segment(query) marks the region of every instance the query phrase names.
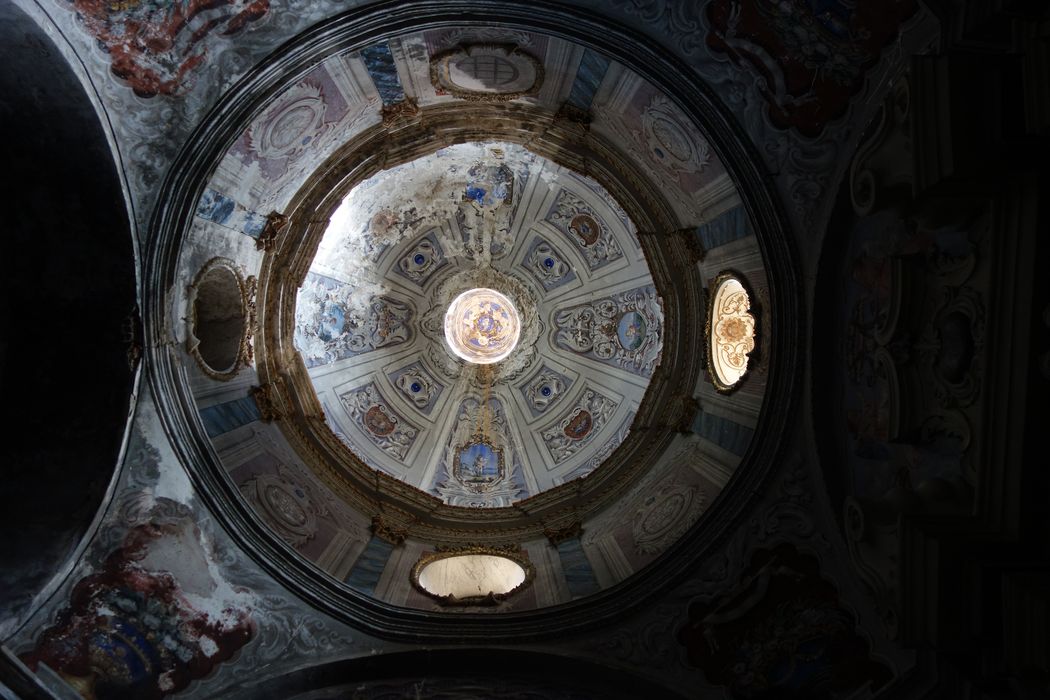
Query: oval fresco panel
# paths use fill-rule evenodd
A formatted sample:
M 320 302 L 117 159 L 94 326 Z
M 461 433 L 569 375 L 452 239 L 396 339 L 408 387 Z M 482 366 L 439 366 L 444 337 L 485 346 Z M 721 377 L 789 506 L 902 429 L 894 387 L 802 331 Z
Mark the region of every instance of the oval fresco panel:
M 619 321 L 617 329 L 617 337 L 619 342 L 624 349 L 630 351 L 639 348 L 645 339 L 647 329 L 647 325 L 644 317 L 639 313 L 635 311 L 631 311 L 622 315 Z
M 585 410 L 581 410 L 570 419 L 564 430 L 564 434 L 571 439 L 576 440 L 581 440 L 589 434 L 593 426 L 593 418 L 590 412 Z
M 386 436 L 393 432 L 396 423 L 378 406 L 373 406 L 369 408 L 364 417 L 364 425 L 374 434 L 380 436 Z
M 570 220 L 569 228 L 580 240 L 586 246 L 590 246 L 594 244 L 598 241 L 601 231 L 600 226 L 594 218 L 587 214 L 578 214 Z

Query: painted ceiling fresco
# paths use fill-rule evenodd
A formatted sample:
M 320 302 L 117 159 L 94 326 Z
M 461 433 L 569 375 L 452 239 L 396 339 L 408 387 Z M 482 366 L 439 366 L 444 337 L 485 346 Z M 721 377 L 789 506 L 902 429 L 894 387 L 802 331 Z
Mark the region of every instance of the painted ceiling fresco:
M 456 145 L 378 174 L 352 189 L 332 218 L 297 301 L 295 341 L 333 428 L 353 452 L 371 465 L 457 505 L 503 506 L 590 472 L 624 437 L 662 351 L 663 311 L 630 220 L 600 185 L 513 144 L 493 142 Z M 450 304 L 464 291 L 482 285 L 506 294 L 521 316 L 521 340 L 508 357 L 485 372 L 454 354 L 445 340 L 444 319 Z
M 704 203 L 733 190 L 731 181 L 707 139 L 669 99 L 632 72 L 598 54 L 567 41 L 523 31 L 461 28 L 405 35 L 327 59 L 273 99 L 253 120 L 224 158 L 211 182 L 215 190 L 232 200 L 234 208 L 262 216 L 272 210 L 282 211 L 301 182 L 341 145 L 383 119 L 402 112 L 479 99 L 538 107 L 557 114 L 565 105 L 588 117 L 595 133 L 618 143 L 643 174 L 662 183 L 661 190 L 682 220 L 698 223 L 709 217 Z
M 550 161 L 520 145 L 496 138 L 458 144 L 436 143 L 357 182 L 332 212 L 296 294 L 288 348 L 300 358 L 336 450 L 345 449 L 371 470 L 428 494 L 444 506 L 485 510 L 465 517 L 503 517 L 499 510 L 582 480 L 615 458 L 619 446 L 641 433 L 634 418 L 671 341 L 663 330 L 669 307 L 647 264 L 638 230 L 624 209 L 597 181 Z M 501 28 L 473 27 L 407 34 L 326 59 L 276 93 L 246 121 L 203 189 L 181 265 L 188 277 L 215 254 L 237 261 L 247 274 L 262 274 L 272 213 L 294 211 L 310 180 L 370 136 L 458 106 L 495 103 L 537 114 L 613 148 L 635 187 L 643 181 L 659 193 L 666 213 L 706 256 L 695 264 L 704 281 L 731 267 L 753 284 L 758 302 L 769 299 L 763 259 L 734 184 L 706 136 L 671 100 L 633 72 L 600 54 L 560 38 Z M 765 367 L 760 361 L 746 388 L 727 398 L 703 380 L 691 388 L 703 416 L 654 458 L 654 465 L 607 507 L 573 527 L 536 531 L 518 543 L 537 573 L 528 589 L 489 611 L 525 610 L 562 603 L 613 586 L 660 557 L 699 520 L 723 490 L 748 447 L 763 400 Z M 397 605 L 432 610 L 438 604 L 409 585 L 411 564 L 436 546 L 429 536 L 392 529 L 381 517 L 356 511 L 351 500 L 297 452 L 252 387 L 268 381 L 252 368 L 223 388 L 201 379 L 194 389 L 202 419 L 229 477 L 283 541 L 348 588 Z M 475 287 L 505 294 L 520 316 L 520 339 L 510 355 L 482 371 L 449 351 L 443 321 L 458 294 Z

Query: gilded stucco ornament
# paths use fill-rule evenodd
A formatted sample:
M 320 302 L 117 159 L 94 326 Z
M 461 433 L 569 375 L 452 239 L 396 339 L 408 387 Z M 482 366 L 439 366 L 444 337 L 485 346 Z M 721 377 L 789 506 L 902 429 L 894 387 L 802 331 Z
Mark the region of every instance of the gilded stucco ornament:
M 715 388 L 722 393 L 732 391 L 744 377 L 748 370 L 750 355 L 755 347 L 756 320 L 751 311 L 751 297 L 739 276 L 734 273 L 726 271 L 719 274 L 711 284 L 709 309 L 706 331 L 708 342 L 708 373 Z

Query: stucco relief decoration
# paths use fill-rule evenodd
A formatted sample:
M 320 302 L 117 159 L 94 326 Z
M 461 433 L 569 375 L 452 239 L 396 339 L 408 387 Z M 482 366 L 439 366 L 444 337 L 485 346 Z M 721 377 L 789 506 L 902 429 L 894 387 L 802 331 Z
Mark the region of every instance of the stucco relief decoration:
M 92 35 L 109 55 L 113 74 L 125 81 L 141 97 L 166 96 L 181 97 L 192 87 L 192 75 L 208 60 L 208 48 L 216 35 L 226 37 L 242 31 L 251 22 L 263 17 L 269 11 L 269 0 L 194 0 L 174 3 L 139 2 L 135 0 L 120 2 L 107 2 L 100 0 L 74 0 L 73 5 L 83 28 Z
M 358 287 L 309 272 L 296 300 L 294 343 L 309 368 L 380 349 L 409 342 L 413 338 L 412 321 L 415 314 L 409 303 L 389 297 L 361 294 Z
M 501 401 L 495 398 L 489 399 L 484 405 L 477 398 L 469 398 L 460 404 L 457 415 L 447 438 L 441 465 L 436 479 L 435 492 L 449 504 L 470 507 L 494 507 L 507 506 L 522 496 L 523 489 L 513 478 L 516 471 L 520 471 L 516 449 L 510 437 L 506 413 Z
M 546 220 L 552 223 L 570 239 L 581 253 L 592 271 L 602 267 L 623 257 L 621 246 L 601 217 L 581 199 L 567 190 L 562 190 L 547 215 Z
M 707 498 L 702 489 L 697 485 L 689 485 L 670 483 L 661 486 L 659 490 L 645 499 L 635 513 L 631 532 L 636 548 L 641 552 L 647 554 L 656 554 L 662 552 L 672 543 L 682 536 L 703 512 Z
M 432 410 L 437 399 L 445 387 L 436 380 L 430 374 L 418 361 L 390 375 L 391 382 L 399 389 L 407 400 L 424 414 L 428 415 Z
M 626 440 L 635 416 L 633 412 L 627 414 L 613 434 L 606 442 L 595 450 L 590 458 L 574 468 L 563 477 L 563 482 L 585 476 L 596 469 L 614 454 L 612 453 Z
M 749 356 L 755 346 L 755 318 L 750 312 L 750 296 L 739 279 L 729 273 L 723 273 L 717 277 L 712 286 L 711 302 L 709 306 L 708 332 L 709 338 L 708 359 L 709 373 L 716 388 L 723 391 L 730 390 L 741 380 L 748 370 Z
M 898 36 L 902 24 L 915 14 L 918 6 L 915 0 L 890 0 L 878 3 L 859 3 L 848 0 L 806 0 L 741 2 L 737 0 L 714 0 L 706 7 L 711 27 L 706 42 L 714 50 L 760 75 L 759 88 L 768 105 L 768 112 L 773 124 L 782 129 L 795 128 L 807 136 L 818 136 L 829 121 L 844 114 L 851 98 L 862 89 L 866 73 L 878 62 L 882 51 Z
M 340 395 L 340 401 L 349 416 L 365 437 L 380 449 L 398 461 L 403 462 L 419 434 L 420 430 L 394 411 L 380 393 L 373 382 L 360 388 Z
M 309 149 L 314 141 L 323 135 L 324 131 L 331 129 L 332 125 L 325 122 L 326 103 L 320 87 L 302 81 L 287 91 L 278 104 L 270 108 L 253 124 L 248 133 L 250 147 L 260 158 L 267 159 L 287 158 L 294 159 Z
M 669 99 L 662 95 L 655 95 L 641 115 L 644 136 L 650 159 L 673 173 L 696 173 L 704 169 L 711 161 L 709 146 L 682 117 Z
M 477 101 L 507 101 L 536 94 L 542 85 L 544 76 L 543 64 L 531 54 L 511 44 L 478 43 L 462 45 L 434 56 L 431 61 L 431 81 L 438 92 L 450 94 L 461 99 Z
M 439 270 L 449 263 L 435 234 L 431 232 L 423 237 L 398 260 L 395 271 L 402 276 L 421 287 Z
M 299 546 L 314 538 L 318 528 L 318 517 L 326 514 L 326 509 L 319 504 L 315 504 L 307 487 L 300 483 L 287 468 L 279 467 L 277 474 L 262 474 L 254 476 L 240 485 L 240 491 L 248 501 L 259 508 L 265 515 L 268 521 L 287 542 L 293 546 Z
M 543 441 L 555 463 L 560 464 L 573 456 L 589 444 L 608 422 L 618 406 L 617 402 L 590 388 L 586 388 L 577 402 L 563 417 L 541 432 Z
M 535 377 L 525 384 L 521 389 L 522 393 L 533 416 L 539 416 L 546 412 L 573 384 L 573 379 L 544 365 Z
M 34 671 L 42 662 L 58 673 L 68 685 L 87 698 L 136 698 L 157 699 L 182 690 L 195 680 L 205 678 L 255 637 L 256 627 L 252 619 L 253 595 L 219 578 L 192 513 L 180 504 L 162 499 L 148 512 L 149 523 L 133 527 L 93 573 L 80 579 L 73 587 L 67 603 L 21 659 Z
M 585 356 L 641 376 L 651 377 L 660 357 L 663 342 L 662 337 L 663 314 L 660 301 L 654 287 L 648 286 L 627 291 L 586 304 L 555 312 L 553 336 L 553 344 L 568 351 Z
M 549 242 L 537 237 L 530 246 L 521 264 L 524 268 L 528 270 L 543 287 L 546 292 L 566 284 L 577 278 L 571 265 Z

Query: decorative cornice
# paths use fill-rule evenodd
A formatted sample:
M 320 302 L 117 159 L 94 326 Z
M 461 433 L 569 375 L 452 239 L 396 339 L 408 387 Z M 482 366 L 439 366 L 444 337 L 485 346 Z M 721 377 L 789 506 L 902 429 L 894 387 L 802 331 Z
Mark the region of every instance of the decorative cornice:
M 556 546 L 562 542 L 580 536 L 583 530 L 581 521 L 577 519 L 563 526 L 555 528 L 544 528 L 543 533 L 552 546 Z
M 288 221 L 288 217 L 281 213 L 272 210 L 266 217 L 266 219 L 263 230 L 256 242 L 257 250 L 270 251 L 276 246 L 277 238 L 287 225 Z
M 381 515 L 377 515 L 372 518 L 371 529 L 374 535 L 396 546 L 402 544 L 408 535 L 408 530 L 404 527 L 398 527 L 390 523 Z

